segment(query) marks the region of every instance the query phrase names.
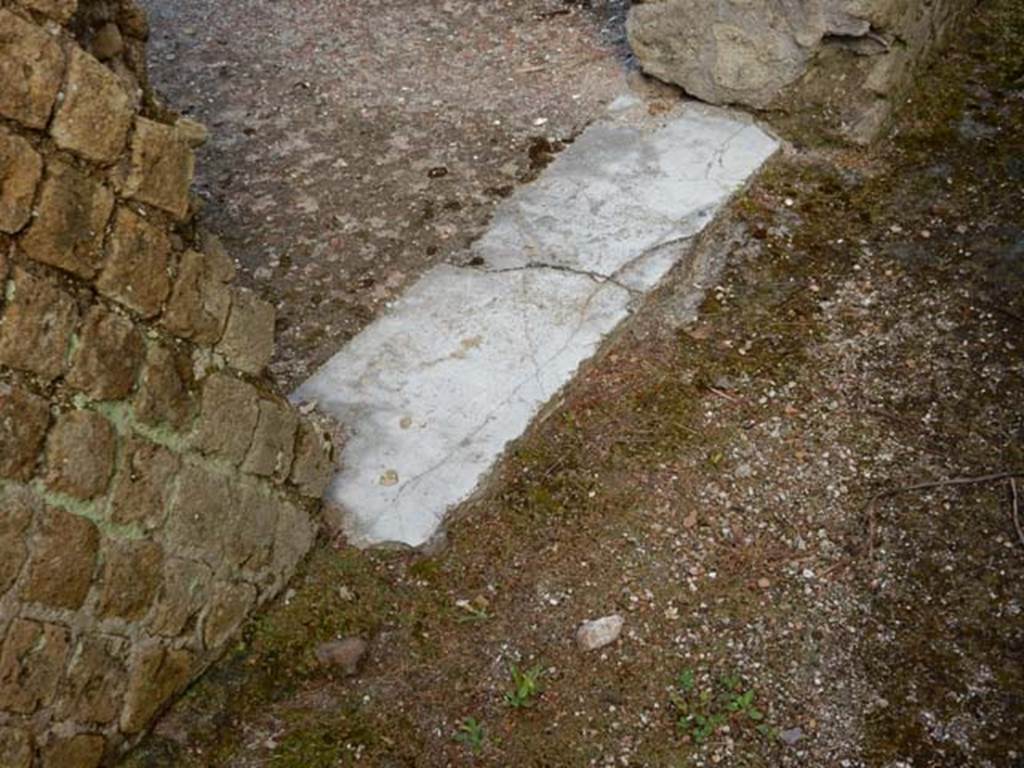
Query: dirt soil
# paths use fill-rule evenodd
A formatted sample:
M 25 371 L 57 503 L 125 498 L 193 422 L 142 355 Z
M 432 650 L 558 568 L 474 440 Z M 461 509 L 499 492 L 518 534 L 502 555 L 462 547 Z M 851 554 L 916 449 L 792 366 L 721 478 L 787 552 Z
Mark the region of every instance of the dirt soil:
M 792 149 L 774 163 L 709 235 L 703 247 L 727 249 L 730 263 L 691 324 L 676 326 L 685 276 L 678 276 L 568 392 L 561 407 L 511 452 L 490 492 L 451 525 L 446 549 L 432 554 L 354 551 L 338 540 L 322 541 L 283 600 L 249 624 L 237 646 L 164 717 L 126 766 L 317 768 L 332 766 L 963 766 L 1019 768 L 1024 764 L 1024 534 L 1015 529 L 1009 474 L 1024 470 L 1024 2 L 993 0 L 980 6 L 961 38 L 921 80 L 892 137 L 870 150 Z M 357 633 L 371 641 L 361 673 L 350 678 L 316 663 L 315 650 L 321 642 Z M 618 612 L 626 619 L 621 638 L 603 649 L 583 653 L 573 639 L 580 621 Z M 255 133 L 249 151 L 269 152 L 268 137 Z M 513 669 L 537 681 L 514 691 Z M 295 269 L 318 269 L 312 250 Z M 227 222 L 243 220 L 240 209 L 223 213 Z M 453 155 L 428 161 L 458 167 Z M 396 205 L 381 218 L 408 216 Z M 971 482 L 914 487 L 968 477 Z
M 279 306 L 278 345 L 271 371 L 285 389 L 298 384 L 431 265 L 451 259 L 480 234 L 496 202 L 543 167 L 563 141 L 571 140 L 625 88 L 624 0 L 350 0 L 342 3 L 325 0 L 143 0 L 151 20 L 150 66 L 153 83 L 175 109 L 209 126 L 212 138 L 198 158 L 197 190 L 207 204 L 207 216 L 241 265 L 241 279 Z

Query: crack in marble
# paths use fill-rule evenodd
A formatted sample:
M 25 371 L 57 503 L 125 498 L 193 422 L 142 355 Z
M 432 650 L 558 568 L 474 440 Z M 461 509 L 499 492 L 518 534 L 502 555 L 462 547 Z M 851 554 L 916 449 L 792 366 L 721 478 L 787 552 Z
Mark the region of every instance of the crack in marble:
M 642 292 L 616 280 L 616 278 L 599 272 L 572 267 L 567 265 L 538 262 L 530 262 L 520 266 L 503 268 L 467 267 L 488 274 L 499 274 L 518 273 L 531 270 L 551 270 L 586 277 L 600 284 L 609 284 L 614 285 L 634 295 L 642 295 Z

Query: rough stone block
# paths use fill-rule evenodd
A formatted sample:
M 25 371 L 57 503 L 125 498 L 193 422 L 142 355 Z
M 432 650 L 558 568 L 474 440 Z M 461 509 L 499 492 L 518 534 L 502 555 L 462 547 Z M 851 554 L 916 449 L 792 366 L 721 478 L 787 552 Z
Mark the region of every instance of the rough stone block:
M 169 558 L 165 562 L 162 586 L 149 621 L 148 629 L 152 634 L 173 637 L 180 635 L 188 622 L 206 602 L 213 574 L 209 567 L 201 563 L 185 559 Z
M 20 596 L 23 600 L 40 603 L 53 607 L 75 610 L 81 607 L 89 590 L 93 575 L 98 547 L 99 535 L 95 525 L 87 519 L 58 509 L 45 508 L 37 514 L 37 524 L 29 545 L 30 552 L 27 574 L 20 588 Z
M 109 69 L 92 56 L 76 46 L 71 51 L 68 69 L 68 79 L 63 98 L 49 131 L 59 147 L 76 153 L 94 162 L 111 163 L 117 159 L 123 150 L 134 112 L 130 98 L 119 78 Z
M 235 513 L 232 518 L 232 534 L 225 543 L 225 559 L 234 566 L 252 571 L 258 571 L 268 564 L 275 539 L 279 501 L 267 493 L 255 483 L 244 482 L 235 487 Z
M 310 549 L 315 541 L 317 528 L 305 511 L 290 503 L 285 503 L 280 506 L 273 556 L 273 568 L 280 574 L 289 575 Z
M 21 242 L 21 248 L 32 259 L 59 268 L 86 279 L 93 279 L 103 260 L 102 245 L 105 228 L 113 208 L 114 200 L 112 191 L 72 165 L 60 160 L 53 160 L 48 167 L 38 208 L 38 216 L 28 229 Z
M 321 498 L 331 479 L 335 468 L 332 459 L 332 446 L 321 430 L 309 422 L 302 419 L 299 424 L 293 462 L 289 479 L 303 495 L 312 498 Z
M 87 410 L 74 410 L 61 415 L 57 420 L 47 439 L 46 450 L 47 473 L 46 482 L 51 489 L 82 499 L 90 499 L 105 492 L 109 484 L 114 465 L 116 446 L 116 435 L 110 423 L 100 415 Z
M 179 117 L 174 125 L 175 129 L 186 143 L 193 149 L 199 148 L 206 143 L 209 137 L 209 132 L 205 125 L 195 120 L 183 117 Z
M 235 278 L 237 270 L 235 263 L 228 253 L 221 239 L 217 235 L 201 229 L 202 251 L 206 256 L 208 274 L 214 279 L 222 283 L 229 283 Z
M 146 72 L 147 60 L 144 47 L 132 42 L 131 46 L 125 45 L 121 54 L 104 62 L 120 80 L 130 97 L 133 108 L 136 112 L 142 111 L 146 108 L 144 103 L 146 88 L 140 75 Z M 121 183 L 124 171 L 125 161 L 120 161 L 111 168 L 111 178 L 115 185 Z
M 188 212 L 189 200 L 188 195 L 194 172 L 194 155 L 187 143 L 173 127 L 138 116 L 132 142 L 130 166 L 124 185 L 125 196 L 147 203 L 170 213 L 180 220 L 184 220 Z
M 80 723 L 103 725 L 114 721 L 120 712 L 126 674 L 123 659 L 127 651 L 127 643 L 122 639 L 97 635 L 83 635 L 77 644 L 71 658 L 67 672 L 58 690 L 55 709 L 59 717 L 74 720 Z
M 237 630 L 255 601 L 256 591 L 252 586 L 245 583 L 221 583 L 214 588 L 211 600 L 202 621 L 203 640 L 205 648 L 210 649 L 220 648 Z
M 95 32 L 90 42 L 91 53 L 101 60 L 110 60 L 120 55 L 124 49 L 124 41 L 119 28 L 114 22 L 108 22 Z
M 77 8 L 78 0 L 18 0 L 22 5 L 36 11 L 62 23 L 68 21 L 74 14 Z
M 104 549 L 104 563 L 100 586 L 99 598 L 96 610 L 100 618 L 118 618 L 128 621 L 138 621 L 145 616 L 159 588 L 164 557 L 161 547 L 154 542 L 142 540 L 130 541 L 109 541 Z
M 145 11 L 138 3 L 121 3 L 118 9 L 117 24 L 124 34 L 144 42 L 149 37 L 149 26 Z
M 69 738 L 63 739 L 57 739 L 44 747 L 41 751 L 42 762 L 40 768 L 96 768 L 101 764 L 104 754 L 106 741 L 102 734 L 80 733 Z
M 222 266 L 208 255 L 193 251 L 186 251 L 180 260 L 177 278 L 163 318 L 164 326 L 174 334 L 204 345 L 216 343 L 223 334 L 231 304 L 231 293 L 222 277 L 224 273 Z
M 95 305 L 87 313 L 79 333 L 80 341 L 72 357 L 71 367 L 66 379 L 68 385 L 85 392 L 96 400 L 118 400 L 127 397 L 133 388 L 137 371 L 145 352 L 143 337 L 130 320 L 99 305 Z
M 259 414 L 257 424 L 248 453 L 242 466 L 243 471 L 266 477 L 272 477 L 275 481 L 280 482 L 287 478 L 292 465 L 298 419 L 294 410 L 286 405 L 268 400 L 260 400 L 259 405 Z
M 30 218 L 35 191 L 42 175 L 42 159 L 29 142 L 18 136 L 0 129 L 0 232 L 16 233 L 27 223 Z
M 912 71 L 974 5 L 966 0 L 931 0 L 927 2 L 830 0 L 791 3 L 772 0 L 749 0 L 709 3 L 704 0 L 647 0 L 633 3 L 626 26 L 630 44 L 644 72 L 678 85 L 701 100 L 717 104 L 741 104 L 799 116 L 802 131 L 817 126 L 829 133 L 861 142 L 871 139 L 884 124 L 894 97 L 911 82 Z
M 19 268 L 14 268 L 14 293 L 8 302 L 0 323 L 0 362 L 14 368 L 32 372 L 47 380 L 55 378 L 63 372 L 69 342 L 78 317 L 78 309 L 72 297 L 49 282 L 38 278 Z
M 0 489 L 0 596 L 13 585 L 28 554 L 27 541 L 27 532 L 34 513 L 39 506 L 38 500 L 30 490 L 14 486 Z
M 49 422 L 49 407 L 47 401 L 20 388 L 0 384 L 0 477 L 18 480 L 27 480 L 31 478 L 44 440 Z
M 6 768 L 31 768 L 33 757 L 33 749 L 31 736 L 28 732 L 18 728 L 0 727 L 0 764 Z
M 7 117 L 38 130 L 45 127 L 61 84 L 64 65 L 64 55 L 53 38 L 38 26 L 31 24 L 5 9 L 0 8 L 0 116 Z
M 162 447 L 136 436 L 126 438 L 122 464 L 115 478 L 111 494 L 110 515 L 113 522 L 120 524 L 138 524 L 147 530 L 153 530 L 162 525 L 167 509 L 172 482 L 180 466 L 180 460 L 177 455 Z
M 177 490 L 171 503 L 165 527 L 165 533 L 169 552 L 184 548 L 198 552 L 203 559 L 212 565 L 217 565 L 222 557 L 225 545 L 229 537 L 228 525 L 234 511 L 234 502 L 227 478 L 198 465 L 187 464 L 182 468 Z
M 234 291 L 226 327 L 217 349 L 232 367 L 253 375 L 259 375 L 271 360 L 274 349 L 274 328 L 276 313 L 273 305 L 256 297 L 251 291 Z
M 237 466 L 245 459 L 258 421 L 260 397 L 255 388 L 248 384 L 225 374 L 215 373 L 206 379 L 203 386 L 200 415 L 197 422 L 194 444 L 203 453 L 225 458 Z
M 109 242 L 107 263 L 97 283 L 97 287 L 100 292 L 134 310 L 146 318 L 154 316 L 159 312 L 170 289 L 170 280 L 168 272 L 171 250 L 170 240 L 164 231 L 129 209 L 122 207 L 117 210 Z
M 31 714 L 52 700 L 67 657 L 69 642 L 68 629 L 56 624 L 32 621 L 18 618 L 11 623 L 0 657 L 0 700 L 6 710 L 22 714 Z
M 193 398 L 191 392 L 193 381 L 191 364 L 186 356 L 169 347 L 154 343 L 150 345 L 140 377 L 138 390 L 133 403 L 135 416 L 140 422 L 154 426 L 168 425 L 179 431 L 191 423 L 193 413 Z
M 155 642 L 141 647 L 133 654 L 125 703 L 120 722 L 122 730 L 130 734 L 140 732 L 169 698 L 184 688 L 191 676 L 193 657 L 188 651 L 177 649 L 167 649 Z

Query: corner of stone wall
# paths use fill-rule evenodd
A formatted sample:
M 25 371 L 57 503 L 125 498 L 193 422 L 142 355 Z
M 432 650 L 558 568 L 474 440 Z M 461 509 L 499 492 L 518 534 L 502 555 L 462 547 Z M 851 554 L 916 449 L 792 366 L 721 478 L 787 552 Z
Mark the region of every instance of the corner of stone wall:
M 195 148 L 204 130 L 159 106 L 145 78 L 146 16 L 129 0 L 0 0 L 0 765 L 4 768 L 91 768 L 111 761 L 141 734 L 160 709 L 217 657 L 248 614 L 279 591 L 315 540 L 319 499 L 332 471 L 330 439 L 325 432 L 269 387 L 263 373 L 273 351 L 274 308 L 233 284 L 234 265 L 216 237 L 199 229 L 191 186 Z

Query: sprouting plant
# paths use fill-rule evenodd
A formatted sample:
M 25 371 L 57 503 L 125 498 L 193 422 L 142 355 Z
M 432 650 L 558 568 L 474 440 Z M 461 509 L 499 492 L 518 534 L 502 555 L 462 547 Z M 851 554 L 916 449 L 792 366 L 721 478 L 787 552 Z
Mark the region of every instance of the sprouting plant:
M 747 691 L 732 696 L 727 704 L 727 708 L 730 712 L 745 716 L 750 719 L 755 721 L 759 721 L 763 719 L 763 713 L 753 705 L 756 695 L 754 689 L 748 689 Z
M 739 726 L 746 723 L 757 724 L 757 731 L 770 738 L 774 732 L 773 728 L 763 722 L 765 716 L 755 705 L 756 694 L 753 688 L 744 688 L 741 678 L 734 675 L 723 675 L 718 682 L 717 691 L 711 688 L 697 688 L 696 675 L 692 669 L 686 669 L 677 676 L 676 685 L 669 693 L 670 700 L 677 714 L 677 727 L 698 744 L 705 742 L 727 723 Z
M 684 692 L 692 691 L 695 685 L 695 675 L 694 670 L 687 668 L 678 676 L 677 683 L 679 688 Z
M 455 605 L 465 612 L 456 619 L 460 623 L 485 621 L 491 618 L 487 610 L 487 601 L 478 599 L 471 602 L 466 600 L 457 600 Z
M 741 679 L 738 676 L 726 674 L 720 677 L 720 683 L 723 689 L 730 692 L 738 690 L 742 683 Z
M 539 680 L 544 670 L 540 665 L 524 671 L 513 665 L 509 668 L 512 681 L 512 690 L 505 694 L 505 700 L 508 705 L 514 708 L 521 708 L 531 706 L 533 700 L 541 690 Z
M 478 752 L 483 746 L 485 738 L 485 732 L 482 725 L 473 717 L 466 717 L 459 726 L 459 727 L 453 738 L 457 742 L 466 746 L 474 752 Z

